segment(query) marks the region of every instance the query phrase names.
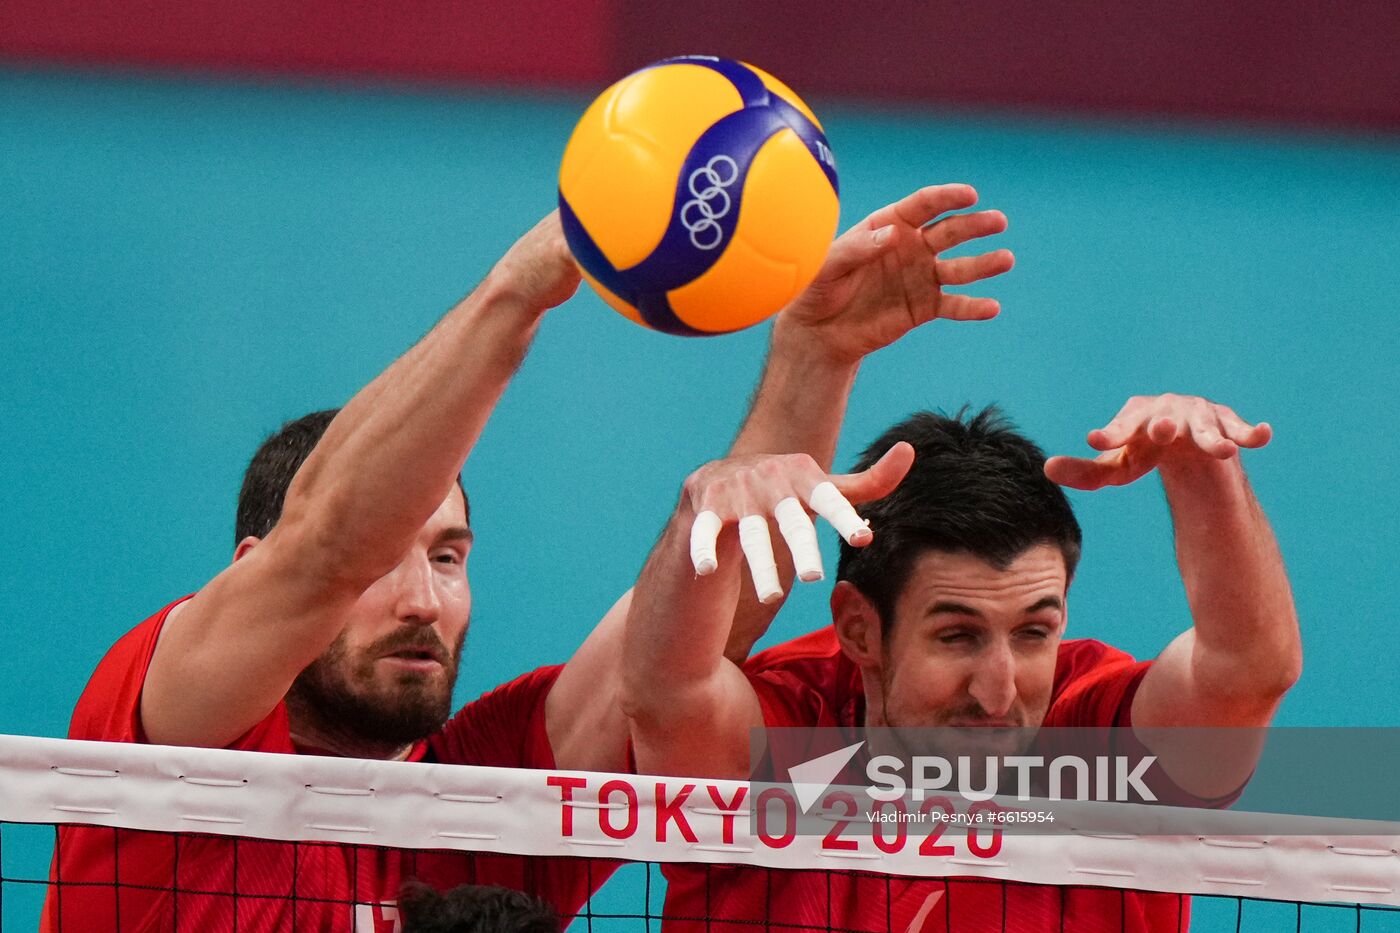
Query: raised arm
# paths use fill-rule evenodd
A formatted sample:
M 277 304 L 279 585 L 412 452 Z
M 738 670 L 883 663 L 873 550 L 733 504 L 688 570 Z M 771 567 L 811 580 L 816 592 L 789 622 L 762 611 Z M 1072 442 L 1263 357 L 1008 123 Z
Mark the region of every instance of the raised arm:
M 1131 714 L 1135 729 L 1152 730 L 1161 727 L 1262 727 L 1268 725 L 1284 695 L 1301 674 L 1302 652 L 1297 616 L 1286 571 L 1273 533 L 1244 473 L 1238 450 L 1265 446 L 1272 435 L 1268 424 L 1249 425 L 1227 407 L 1195 397 L 1167 395 L 1132 399 L 1106 427 L 1089 433 L 1089 444 L 1104 452 L 1093 460 L 1057 456 L 1046 462 L 1046 474 L 1054 481 L 1083 490 L 1130 483 L 1154 468 L 1160 473 L 1172 515 L 1177 557 L 1194 625 L 1171 642 L 1148 671 L 1134 699 Z M 1218 796 L 1238 788 L 1255 768 L 1260 745 L 1237 736 L 1233 746 L 1206 757 L 1198 740 L 1164 730 L 1143 737 L 1178 784 L 1204 797 Z
M 805 453 L 829 471 L 851 389 L 863 358 L 937 317 L 960 321 L 987 320 L 1001 310 L 997 300 L 944 292 L 945 287 L 969 284 L 1007 272 L 1015 262 L 1010 250 L 1000 249 L 973 256 L 945 259 L 942 252 L 1006 229 L 1006 216 L 994 210 L 942 216 L 977 204 L 977 193 L 966 184 L 925 187 L 869 215 L 835 240 L 824 265 L 812 285 L 779 314 L 773 328 L 767 364 L 747 418 L 730 451 L 730 457 L 772 453 Z
M 820 573 L 821 564 L 811 512 L 821 514 L 856 547 L 868 544 L 872 535 L 850 504 L 886 496 L 904 476 L 913 460 L 909 445 L 896 445 L 883 459 L 863 473 L 830 477 L 804 454 L 736 458 L 708 464 L 687 478 L 680 500 L 643 569 L 633 595 L 624 640 L 621 707 L 628 719 L 637 769 L 642 772 L 744 778 L 749 772 L 749 729 L 762 725 L 762 712 L 754 690 L 737 665 L 723 654 L 746 562 L 759 593 L 771 598 L 779 593 L 774 549 L 788 549 L 800 572 Z M 774 542 L 767 529 L 770 517 L 781 527 L 782 543 Z
M 926 187 L 868 216 L 834 241 L 821 271 L 811 285 L 778 315 L 773 327 L 768 360 L 748 416 L 730 451 L 731 458 L 767 454 L 807 454 L 824 470 L 830 469 L 848 398 L 862 358 L 922 324 L 940 317 L 956 320 L 984 320 L 999 312 L 996 300 L 945 293 L 944 287 L 969 284 L 1010 270 L 1014 260 L 1007 249 L 946 260 L 939 254 L 969 241 L 1004 231 L 1007 219 L 997 210 L 943 216 L 975 205 L 978 196 L 967 184 Z M 623 630 L 633 595 L 630 590 L 611 608 L 565 667 L 547 701 L 547 723 L 557 764 L 566 768 L 612 770 L 623 768 L 626 725 L 618 710 Z M 737 587 L 725 655 L 741 664 L 781 607 L 780 598 L 761 604 L 748 577 L 736 575 L 727 584 Z M 777 549 L 779 588 L 786 593 L 795 577 L 785 548 Z
M 473 293 L 449 312 L 428 335 L 355 396 L 334 420 L 289 487 L 280 520 L 270 534 L 171 614 L 165 625 L 147 675 L 141 702 L 141 724 L 148 740 L 159 743 L 216 746 L 228 744 L 260 720 L 283 698 L 296 676 L 332 642 L 344 624 L 344 614 L 373 582 L 396 567 L 421 528 L 445 500 L 487 419 L 530 344 L 543 312 L 571 296 L 580 281 L 553 213 L 519 240 Z
M 747 418 L 730 451 L 731 457 L 770 453 L 804 453 L 830 471 L 850 392 L 864 358 L 932 320 L 982 321 L 997 316 L 1001 307 L 995 299 L 946 292 L 945 287 L 972 284 L 1010 271 L 1015 259 L 1007 248 L 949 259 L 941 254 L 976 239 L 1004 232 L 1007 217 L 996 209 L 949 215 L 977 204 L 978 195 L 969 184 L 928 186 L 872 213 L 836 239 L 816 281 L 779 315 L 773 326 L 768 359 Z M 763 604 L 745 581 L 726 648 L 727 657 L 742 663 L 781 609 L 782 599 Z M 779 558 L 780 583 L 785 594 L 796 576 L 784 552 Z

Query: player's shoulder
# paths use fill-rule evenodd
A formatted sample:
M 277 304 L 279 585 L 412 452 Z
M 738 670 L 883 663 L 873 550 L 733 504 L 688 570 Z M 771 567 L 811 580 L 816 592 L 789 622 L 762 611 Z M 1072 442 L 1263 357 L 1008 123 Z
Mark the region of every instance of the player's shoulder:
M 564 668 L 562 663 L 538 667 L 486 691 L 476 699 L 468 702 L 457 715 L 482 705 L 491 705 L 509 700 L 524 701 L 528 699 L 537 698 L 541 701 L 553 686 Z
M 429 741 L 429 759 L 445 763 L 503 767 L 553 768 L 553 758 L 548 739 L 545 718 L 546 700 L 564 666 L 556 664 L 534 669 L 492 689 L 464 705 Z
M 743 670 L 758 697 L 766 725 L 772 726 L 834 726 L 840 724 L 852 705 L 860 696 L 860 678 L 857 670 L 842 651 L 833 626 L 829 625 L 755 654 L 744 664 Z
M 185 596 L 168 604 L 121 636 L 100 660 L 78 700 L 69 727 L 69 738 L 113 741 L 141 741 L 138 714 L 139 697 L 160 632 L 173 610 L 190 597 Z
M 1059 649 L 1050 709 L 1045 720 L 1045 725 L 1072 726 L 1126 725 L 1133 693 L 1151 661 L 1141 662 L 1123 650 L 1093 639 L 1073 639 L 1062 642 Z
M 1136 663 L 1136 659 L 1126 652 L 1109 644 L 1093 639 L 1065 639 L 1059 644 L 1055 679 L 1057 684 L 1066 683 L 1100 672 Z
M 542 714 L 545 701 L 563 669 L 563 665 L 555 664 L 536 668 L 489 690 L 460 708 L 450 720 L 444 730 L 448 735 L 465 730 L 479 729 L 488 724 L 508 724 L 517 728 L 537 713 Z
M 754 674 L 770 670 L 788 668 L 805 664 L 820 664 L 834 662 L 843 655 L 832 624 L 814 631 L 766 649 L 751 656 L 744 664 L 744 669 L 747 673 Z

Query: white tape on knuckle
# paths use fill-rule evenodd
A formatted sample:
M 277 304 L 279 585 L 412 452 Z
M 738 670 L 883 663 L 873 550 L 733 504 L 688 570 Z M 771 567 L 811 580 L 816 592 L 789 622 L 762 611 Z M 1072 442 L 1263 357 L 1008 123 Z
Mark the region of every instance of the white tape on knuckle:
M 745 554 L 752 562 L 757 553 L 761 555 L 765 551 L 767 560 L 772 563 L 771 544 L 771 539 L 766 518 L 755 515 L 749 515 L 741 519 L 739 523 L 739 534 L 741 546 Z
M 714 511 L 706 510 L 697 515 L 691 529 L 690 544 L 691 559 L 697 574 L 703 576 L 714 572 L 717 568 L 717 559 L 716 540 L 723 525 L 722 521 Z
M 796 497 L 787 497 L 780 501 L 774 509 L 774 516 L 781 532 L 786 536 L 791 529 L 800 529 L 805 526 L 812 527 L 805 508 Z

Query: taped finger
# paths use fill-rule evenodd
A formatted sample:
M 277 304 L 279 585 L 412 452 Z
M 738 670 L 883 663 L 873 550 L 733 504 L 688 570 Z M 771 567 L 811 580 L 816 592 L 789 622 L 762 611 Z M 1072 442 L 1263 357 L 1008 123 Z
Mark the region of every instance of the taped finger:
M 787 497 L 779 502 L 773 511 L 779 529 L 791 552 L 797 577 L 804 582 L 813 582 L 823 579 L 824 575 L 818 540 L 815 527 L 800 501 L 794 497 Z
M 749 566 L 758 598 L 763 604 L 771 603 L 782 596 L 767 520 L 764 516 L 750 515 L 742 518 L 739 523 L 740 544 Z
M 717 568 L 717 556 L 716 541 L 723 524 L 718 515 L 714 511 L 706 510 L 697 515 L 691 529 L 690 542 L 690 554 L 697 575 L 703 576 L 713 573 Z
M 830 481 L 824 481 L 814 488 L 809 498 L 811 508 L 833 526 L 842 537 L 850 544 L 865 543 L 871 536 L 868 523 L 860 517 L 851 504 Z

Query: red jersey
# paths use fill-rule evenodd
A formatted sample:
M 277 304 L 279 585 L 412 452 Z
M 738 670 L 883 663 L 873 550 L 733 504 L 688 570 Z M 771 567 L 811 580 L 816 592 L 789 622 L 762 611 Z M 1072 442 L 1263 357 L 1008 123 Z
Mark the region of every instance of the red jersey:
M 1151 894 L 1104 889 L 1047 887 L 974 879 L 914 879 L 853 872 L 767 869 L 733 865 L 677 865 L 664 868 L 669 884 L 664 915 L 684 919 L 669 922 L 667 933 L 702 933 L 712 925 L 699 919 L 765 924 L 794 933 L 816 933 L 834 928 L 855 933 L 943 933 L 981 930 L 1170 933 L 1187 928 L 1187 898 L 1172 894 Z M 843 653 L 831 626 L 756 654 L 744 665 L 768 726 L 858 728 L 864 720 L 864 692 L 859 670 Z M 1119 650 L 1094 640 L 1067 640 L 1060 643 L 1050 706 L 1044 726 L 1129 726 L 1132 699 L 1150 662 L 1139 662 Z
M 51 878 L 63 885 L 50 887 L 43 920 L 46 933 L 88 931 L 221 933 L 235 930 L 344 933 L 390 933 L 398 929 L 393 904 L 402 880 L 413 877 L 442 889 L 465 883 L 495 884 L 526 891 L 549 902 L 567 919 L 613 871 L 609 862 L 439 851 L 410 851 L 329 843 L 285 843 L 216 836 L 182 836 L 105 828 L 66 826 L 59 829 Z M 562 667 L 551 665 L 526 674 L 466 705 L 436 734 L 413 747 L 408 760 L 485 766 L 553 769 L 554 761 L 545 726 L 545 700 Z M 122 637 L 99 664 L 77 704 L 68 734 L 72 739 L 143 743 L 139 720 L 139 697 L 156 642 L 173 603 Z M 291 741 L 286 704 L 281 704 L 229 748 L 292 754 L 306 753 Z

